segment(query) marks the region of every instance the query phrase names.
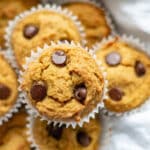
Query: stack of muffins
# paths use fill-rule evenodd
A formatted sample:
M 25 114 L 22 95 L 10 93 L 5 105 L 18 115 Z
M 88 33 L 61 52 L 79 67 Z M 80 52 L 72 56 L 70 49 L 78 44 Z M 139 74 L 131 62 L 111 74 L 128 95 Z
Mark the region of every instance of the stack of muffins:
M 123 114 L 141 106 L 150 96 L 150 61 L 149 55 L 142 45 L 129 37 L 124 38 L 113 35 L 113 26 L 107 13 L 96 2 L 68 1 L 62 1 L 61 6 L 55 4 L 49 5 L 36 5 L 41 3 L 37 0 L 27 1 L 19 0 L 0 0 L 0 18 L 1 34 L 0 45 L 3 49 L 0 55 L 0 65 L 2 69 L 0 76 L 0 150 L 6 150 L 11 148 L 11 150 L 67 150 L 98 150 L 100 146 L 101 136 L 103 130 L 98 112 L 107 112 L 103 115 L 115 114 L 111 117 L 116 117 L 118 113 Z M 107 81 L 108 79 L 108 89 L 106 88 Z M 8 23 L 9 18 L 13 20 Z M 3 32 L 6 27 L 6 33 Z M 107 39 L 108 35 L 112 37 Z

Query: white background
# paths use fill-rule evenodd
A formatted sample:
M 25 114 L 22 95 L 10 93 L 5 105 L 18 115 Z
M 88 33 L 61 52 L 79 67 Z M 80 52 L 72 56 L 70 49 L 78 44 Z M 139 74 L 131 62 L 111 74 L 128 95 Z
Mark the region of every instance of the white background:
M 115 118 L 117 117 L 103 117 L 103 126 L 105 129 L 104 133 L 102 137 L 102 144 L 100 150 L 150 150 L 150 103 L 146 103 L 143 110 L 142 111 L 132 115 L 123 117 Z M 108 9 L 111 13 L 117 26 L 117 28 L 120 32 L 121 33 L 128 33 L 128 35 L 132 34 L 139 38 L 143 41 L 150 47 L 150 0 L 103 0 L 104 3 Z

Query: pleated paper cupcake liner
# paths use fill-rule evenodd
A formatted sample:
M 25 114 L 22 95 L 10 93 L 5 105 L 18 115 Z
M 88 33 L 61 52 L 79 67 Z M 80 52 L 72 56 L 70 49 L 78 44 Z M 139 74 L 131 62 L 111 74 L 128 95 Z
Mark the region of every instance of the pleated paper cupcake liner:
M 0 125 L 1 125 L 5 122 L 7 122 L 11 117 L 12 119 L 13 114 L 18 112 L 20 107 L 21 107 L 22 103 L 22 99 L 21 92 L 18 91 L 18 95 L 16 99 L 16 101 L 12 106 L 9 111 L 4 114 L 4 115 L 0 117 Z M 10 51 L 4 50 L 6 51 L 1 51 L 0 54 L 2 54 L 4 57 L 7 62 L 8 60 L 8 62 L 12 68 L 16 72 L 17 76 L 19 72 L 17 68 L 16 63 L 13 58 L 11 53 L 8 52 Z
M 9 50 L 9 53 L 12 53 L 12 57 L 13 55 L 15 62 L 16 60 L 15 55 L 13 51 L 13 49 L 11 43 L 11 36 L 15 27 L 17 24 L 19 22 L 25 18 L 26 17 L 33 13 L 44 10 L 60 13 L 58 14 L 62 14 L 72 20 L 73 22 L 76 26 L 80 34 L 81 38 L 81 44 L 84 45 L 86 44 L 84 28 L 81 23 L 76 16 L 71 13 L 73 12 L 70 12 L 70 11 L 66 9 L 62 9 L 61 7 L 56 5 L 57 4 L 50 5 L 46 4 L 48 5 L 42 6 L 41 4 L 36 7 L 32 7 L 32 8 L 22 13 L 17 16 L 13 20 L 9 21 L 8 26 L 7 25 L 5 32 L 5 36 L 4 36 L 6 43 L 5 41 L 5 45 L 7 49 L 8 52 Z M 47 43 L 48 44 L 51 42 Z
M 26 123 L 27 132 L 26 133 L 28 142 L 31 143 L 31 147 L 35 149 L 36 150 L 40 150 L 38 145 L 36 143 L 33 135 L 33 131 L 34 121 L 35 120 L 34 116 L 29 115 L 27 118 L 27 125 Z
M 124 42 L 136 48 L 140 51 L 143 52 L 149 56 L 150 56 L 150 52 L 148 48 L 146 47 L 144 43 L 140 41 L 140 39 L 135 37 L 132 35 L 128 36 L 125 34 L 121 35 L 115 36 L 109 36 L 109 37 L 102 40 L 101 42 L 97 43 L 93 46 L 94 52 L 94 53 L 106 44 L 115 40 L 116 38 L 116 36 L 119 40 Z M 145 106 L 150 104 L 150 96 L 145 102 L 138 107 L 136 108 L 132 108 L 134 109 L 124 112 L 118 112 L 120 113 L 112 111 L 111 111 L 106 108 L 104 104 L 103 103 L 104 107 L 104 108 L 101 109 L 100 113 L 101 113 L 107 116 L 119 116 L 117 117 L 130 115 L 144 110 Z M 107 96 L 108 98 L 108 93 L 106 94 Z M 106 100 L 105 98 L 103 102 Z
M 96 115 L 99 111 L 99 109 L 103 107 L 103 103 L 101 102 L 102 100 L 107 98 L 106 94 L 107 92 L 107 86 L 108 82 L 106 78 L 106 74 L 104 66 L 103 68 L 100 61 L 97 61 L 96 56 L 95 54 L 94 56 L 93 50 L 88 50 L 88 48 L 85 48 L 86 52 L 87 50 L 91 56 L 96 60 L 103 75 L 105 83 L 104 84 L 104 88 L 103 93 L 101 99 L 101 100 L 93 110 L 86 116 L 82 118 L 80 122 L 77 122 L 73 120 L 66 121 L 62 120 L 51 120 L 47 118 L 47 117 L 40 114 L 32 105 L 26 94 L 26 92 L 22 92 L 22 99 L 24 99 L 24 103 L 27 103 L 26 109 L 30 112 L 29 113 L 35 116 L 39 116 L 43 119 L 41 120 L 47 120 L 48 124 L 49 123 L 53 122 L 55 126 L 56 125 L 63 126 L 65 123 L 66 127 L 72 126 L 74 129 L 77 125 L 81 127 L 82 127 L 84 122 L 89 122 L 90 120 L 90 118 L 95 118 L 95 113 Z M 34 60 L 40 56 L 40 55 L 44 50 L 45 49 L 58 45 L 63 45 L 65 44 L 71 47 L 73 47 L 77 46 L 82 48 L 83 47 L 79 44 L 73 42 L 73 41 L 70 43 L 67 41 L 63 42 L 55 42 L 57 43 L 51 42 L 50 46 L 47 45 L 47 44 L 42 48 L 37 48 L 37 52 L 32 51 L 30 57 L 26 58 L 26 63 L 23 67 L 25 71 L 27 69 L 29 64 L 34 61 Z M 23 81 L 22 77 L 23 75 L 23 73 L 24 72 L 20 71 L 20 75 L 19 79 L 20 85 Z

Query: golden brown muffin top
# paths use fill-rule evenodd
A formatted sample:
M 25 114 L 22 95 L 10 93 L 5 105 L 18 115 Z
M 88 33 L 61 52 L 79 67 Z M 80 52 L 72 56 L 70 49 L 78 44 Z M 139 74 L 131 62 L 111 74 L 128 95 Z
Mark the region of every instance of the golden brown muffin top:
M 18 87 L 17 76 L 13 69 L 11 67 L 8 63 L 6 59 L 1 55 L 0 56 L 0 66 L 1 70 L 0 77 L 0 116 L 2 116 L 9 111 L 12 107 L 12 105 L 16 102 L 18 93 Z
M 124 42 L 120 39 L 116 38 L 116 39 L 103 45 L 96 53 L 98 58 L 102 60 L 103 64 L 106 68 L 108 74 L 107 75 L 109 83 L 109 98 L 105 102 L 106 107 L 110 110 L 112 111 L 121 112 L 127 111 L 137 107 L 146 101 L 149 96 L 150 98 L 150 91 L 148 90 L 150 87 L 150 57 L 140 50 Z
M 79 46 L 70 45 L 66 44 L 60 44 L 44 49 L 40 56 L 31 63 L 29 65 L 27 70 L 25 71 L 23 76 L 24 80 L 22 84 L 22 88 L 27 92 L 29 97 L 32 104 L 41 114 L 46 116 L 51 119 L 59 119 L 63 120 L 74 119 L 79 120 L 85 115 L 89 114 L 97 105 L 100 101 L 103 93 L 104 83 L 103 75 L 95 61 L 88 52 Z

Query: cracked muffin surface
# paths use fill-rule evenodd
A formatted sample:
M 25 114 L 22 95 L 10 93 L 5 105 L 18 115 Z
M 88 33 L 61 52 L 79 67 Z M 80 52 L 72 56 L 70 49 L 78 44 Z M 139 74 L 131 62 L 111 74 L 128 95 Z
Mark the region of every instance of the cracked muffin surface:
M 11 67 L 7 61 L 3 56 L 3 55 L 0 54 L 0 65 L 1 69 L 0 78 L 0 117 L 6 114 L 12 107 L 16 102 L 18 94 L 18 87 L 17 76 L 15 72 Z
M 49 124 L 48 126 L 46 121 L 40 121 L 39 117 L 34 120 L 33 127 L 33 131 L 32 131 L 35 142 L 41 150 L 42 149 L 47 150 L 51 149 L 56 150 L 64 150 L 64 149 L 68 150 L 72 149 L 73 150 L 85 150 L 83 149 L 90 150 L 97 150 L 99 146 L 99 141 L 101 133 L 101 128 L 100 121 L 97 119 L 93 119 L 88 123 L 86 123 L 82 126 L 84 127 L 78 127 L 75 129 L 74 129 L 70 127 L 68 128 L 55 126 L 54 128 L 53 124 Z
M 4 123 L 4 124 L 0 126 L 0 150 L 31 150 L 30 148 L 30 144 L 27 142 L 26 131 L 26 119 L 27 115 L 24 110 L 21 110 L 21 111 L 13 116 L 9 121 Z
M 71 2 L 64 4 L 63 7 L 68 9 L 72 11 L 74 14 L 78 16 L 78 17 L 81 21 L 85 29 L 86 34 L 87 46 L 90 47 L 94 44 L 99 41 L 103 38 L 108 36 L 111 32 L 111 30 L 108 24 L 107 23 L 105 13 L 102 9 L 98 7 L 93 4 L 82 2 Z
M 21 19 L 16 25 L 13 30 L 11 37 L 11 44 L 16 57 L 17 61 L 20 66 L 25 62 L 25 57 L 30 56 L 31 50 L 35 50 L 38 46 L 40 47 L 44 46 L 45 43 L 50 44 L 50 41 L 58 41 L 58 40 L 62 41 L 66 40 L 71 41 L 81 42 L 82 41 L 81 37 L 81 33 L 80 33 L 78 28 L 74 21 L 70 18 L 64 15 L 54 11 L 48 10 L 41 10 L 36 12 L 35 12 Z
M 150 84 L 150 57 L 148 57 L 145 53 L 134 47 L 124 42 L 121 39 L 117 38 L 112 41 L 105 44 L 99 49 L 97 50 L 96 54 L 99 59 L 102 60 L 103 64 L 106 68 L 107 72 L 107 76 L 109 83 L 109 89 L 108 94 L 109 98 L 104 101 L 105 103 L 106 108 L 111 111 L 119 112 L 123 112 L 131 110 L 139 106 L 147 100 L 150 96 L 150 90 L 149 92 Z
M 83 117 L 90 113 L 97 105 L 101 101 L 103 93 L 104 83 L 104 79 L 102 73 L 99 68 L 99 67 L 95 61 L 88 52 L 79 46 L 74 45 L 62 44 L 60 45 L 58 44 L 45 49 L 43 51 L 38 58 L 28 65 L 28 67 L 23 74 L 23 78 L 22 89 L 28 93 L 29 100 L 32 104 L 41 114 L 46 116 L 51 119 L 62 120 L 68 120 L 72 119 L 78 121 Z
M 4 39 L 5 29 L 7 25 L 9 20 L 13 19 L 15 16 L 24 11 L 27 9 L 31 8 L 33 6 L 37 5 L 39 2 L 39 0 L 25 0 L 27 1 L 21 0 L 0 0 L 0 36 L 1 34 L 0 39 L 0 47 L 4 48 L 6 46 L 4 46 L 5 41 Z

